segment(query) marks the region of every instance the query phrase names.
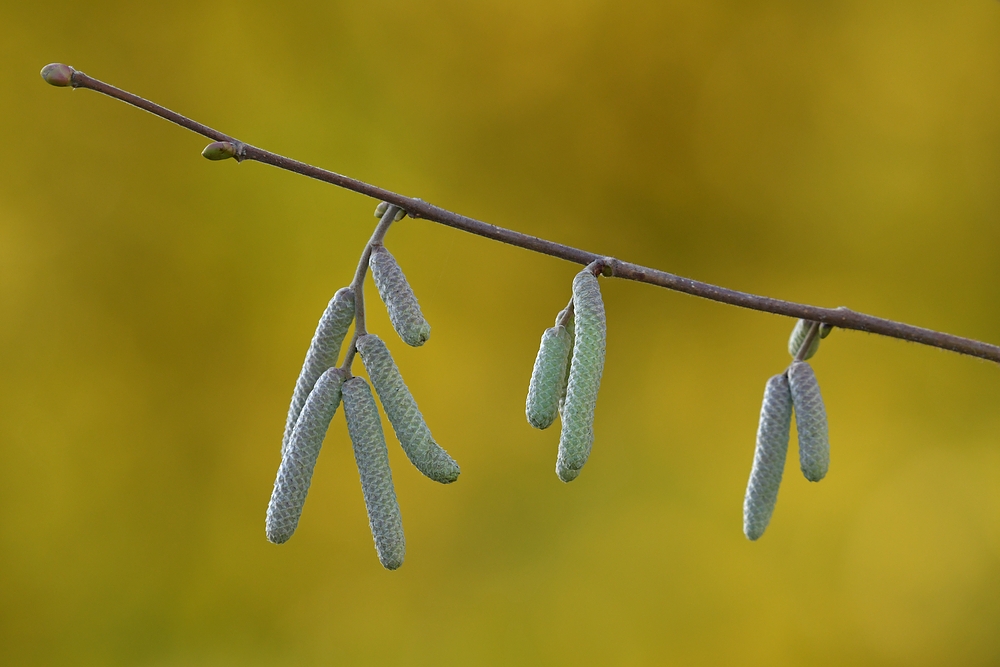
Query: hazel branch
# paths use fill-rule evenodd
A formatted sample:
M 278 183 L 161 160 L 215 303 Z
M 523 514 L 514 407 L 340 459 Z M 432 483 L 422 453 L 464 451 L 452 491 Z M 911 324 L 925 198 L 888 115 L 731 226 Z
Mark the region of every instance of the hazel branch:
M 425 219 L 486 238 L 584 265 L 603 260 L 605 275 L 641 282 L 735 306 L 817 322 L 830 326 L 867 332 L 922 344 L 1000 363 L 1000 346 L 852 311 L 846 307 L 824 308 L 737 291 L 601 255 L 500 227 L 467 217 L 417 199 L 404 196 L 364 182 L 255 147 L 138 96 L 93 78 L 66 65 L 52 64 L 42 69 L 42 77 L 52 85 L 93 90 L 137 107 L 227 146 L 214 146 L 207 157 L 217 159 L 253 160 L 325 182 L 395 205 L 412 217 Z

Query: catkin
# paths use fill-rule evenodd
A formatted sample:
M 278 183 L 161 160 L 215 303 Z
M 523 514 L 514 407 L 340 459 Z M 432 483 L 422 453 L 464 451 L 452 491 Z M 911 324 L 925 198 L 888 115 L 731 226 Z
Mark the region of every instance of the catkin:
M 788 342 L 788 350 L 790 355 L 794 358 L 798 355 L 799 349 L 805 340 L 813 323 L 807 320 L 799 319 L 796 323 L 790 336 Z M 819 331 L 813 338 L 807 351 L 803 357 L 803 361 L 809 359 L 817 352 L 822 335 Z
M 400 512 L 394 489 L 380 417 L 368 383 L 362 378 L 354 377 L 343 384 L 342 390 L 345 413 L 349 434 L 352 441 L 371 529 L 380 562 L 386 569 L 393 570 L 401 566 L 405 553 L 405 543 Z
M 800 466 L 805 477 L 810 481 L 819 482 L 827 473 L 829 468 L 830 454 L 827 418 L 818 382 L 810 365 L 805 362 L 793 362 L 788 369 L 788 374 L 792 399 L 795 413 L 799 444 Z
M 395 259 L 385 247 L 380 245 L 372 249 L 369 262 L 375 284 L 382 300 L 386 305 L 391 323 L 396 332 L 409 346 L 421 346 L 428 340 L 430 333 L 430 326 L 424 318 L 414 293 Z
M 358 338 L 356 345 L 368 374 L 389 420 L 406 455 L 417 469 L 429 478 L 442 483 L 449 483 L 456 480 L 460 472 L 458 464 L 435 442 L 417 405 L 405 383 L 385 343 L 376 335 L 368 334 Z
M 753 463 L 744 501 L 744 532 L 748 539 L 756 540 L 765 532 L 774 510 L 785 463 L 790 433 L 790 426 L 793 407 L 791 392 L 787 375 L 783 373 L 769 379 L 766 385 L 762 404 Z
M 291 399 L 282 442 L 282 453 L 286 449 L 300 413 L 316 381 L 324 371 L 336 365 L 342 343 L 353 320 L 355 312 L 354 290 L 348 287 L 336 291 L 319 322 L 307 353 Z
M 534 428 L 543 429 L 548 428 L 554 421 L 559 410 L 559 405 L 566 394 L 570 359 L 572 352 L 572 340 L 566 327 L 557 324 L 543 333 L 531 376 L 526 403 L 526 415 L 529 422 Z
M 331 367 L 319 377 L 308 396 L 297 420 L 287 446 L 284 450 L 266 515 L 266 538 L 273 543 L 280 544 L 290 539 L 297 526 L 311 481 L 317 458 L 330 423 L 341 400 L 341 387 L 344 381 L 344 371 Z
M 575 479 L 588 459 L 592 446 L 594 413 L 604 362 L 606 338 L 606 321 L 604 307 L 597 278 L 586 268 L 576 276 L 573 282 L 573 297 L 575 312 L 575 336 L 567 389 L 562 415 L 562 425 L 556 469 L 557 474 L 565 483 Z

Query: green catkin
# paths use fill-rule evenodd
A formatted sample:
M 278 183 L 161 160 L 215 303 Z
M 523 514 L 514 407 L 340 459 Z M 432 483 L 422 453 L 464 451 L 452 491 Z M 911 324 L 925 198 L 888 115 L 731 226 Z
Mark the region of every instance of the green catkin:
M 284 543 L 292 536 L 298 524 L 319 453 L 330 423 L 341 401 L 341 389 L 345 375 L 340 369 L 330 368 L 319 377 L 303 406 L 283 455 L 266 515 L 266 534 L 269 541 L 276 544 Z
M 548 428 L 554 421 L 567 389 L 568 376 L 572 347 L 572 339 L 566 327 L 557 324 L 543 333 L 531 376 L 526 403 L 526 418 L 532 426 L 539 429 Z
M 576 276 L 573 282 L 573 299 L 575 311 L 575 336 L 567 389 L 562 415 L 562 425 L 556 469 L 557 475 L 566 483 L 576 478 L 589 457 L 594 437 L 593 431 L 594 413 L 604 363 L 606 339 L 606 317 L 597 278 L 586 268 Z
M 363 378 L 355 377 L 343 383 L 342 391 L 345 414 L 349 434 L 352 441 L 371 529 L 380 562 L 386 569 L 394 570 L 402 565 L 405 553 L 405 541 L 399 508 L 395 493 L 381 421 L 370 387 Z
M 827 418 L 817 379 L 810 365 L 805 362 L 793 362 L 787 370 L 795 413 L 799 444 L 800 464 L 803 475 L 810 481 L 817 482 L 824 478 L 829 469 L 830 453 Z
M 369 263 L 375 283 L 381 298 L 387 308 L 389 317 L 393 327 L 402 340 L 412 346 L 421 346 L 428 340 L 430 333 L 430 326 L 424 318 L 414 293 L 395 259 L 384 246 L 379 245 L 373 248 L 370 256 Z
M 376 335 L 368 334 L 358 338 L 356 345 L 368 374 L 381 402 L 387 416 L 406 455 L 417 469 L 432 480 L 443 483 L 455 482 L 461 472 L 458 464 L 435 442 L 417 405 L 405 383 L 385 343 Z
M 806 338 L 813 323 L 807 320 L 799 319 L 796 323 L 790 336 L 788 342 L 788 350 L 790 355 L 794 358 L 797 356 L 799 349 Z M 816 354 L 822 335 L 815 335 L 806 353 L 803 357 L 803 361 L 809 359 Z
M 790 427 L 793 408 L 791 392 L 787 375 L 783 373 L 769 379 L 764 392 L 753 463 L 744 501 L 744 532 L 748 539 L 755 540 L 761 537 L 768 525 L 774 510 L 785 463 L 790 434 Z
M 355 315 L 354 291 L 348 286 L 337 291 L 329 303 L 319 322 L 307 353 L 293 393 L 287 416 L 282 445 L 282 453 L 286 449 L 301 411 L 316 381 L 324 371 L 336 365 L 342 343 Z

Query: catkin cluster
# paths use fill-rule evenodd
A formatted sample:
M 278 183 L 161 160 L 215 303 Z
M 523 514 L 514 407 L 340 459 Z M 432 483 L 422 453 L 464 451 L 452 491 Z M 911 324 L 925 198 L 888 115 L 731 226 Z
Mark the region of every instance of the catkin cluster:
M 810 365 L 805 361 L 816 353 L 821 338 L 830 332 L 829 326 L 824 331 L 818 323 L 799 320 L 792 333 L 788 345 L 793 361 L 786 371 L 769 379 L 766 385 L 760 417 L 753 463 L 744 501 L 744 534 L 751 540 L 757 540 L 765 531 L 773 513 L 783 472 L 790 436 L 791 417 L 795 414 L 799 445 L 800 468 L 807 480 L 817 482 L 824 478 L 829 468 L 829 440 L 826 414 L 817 379 Z
M 544 331 L 531 376 L 526 403 L 526 417 L 533 427 L 543 429 L 550 427 L 558 413 L 562 424 L 555 472 L 563 482 L 570 482 L 576 478 L 589 457 L 594 437 L 593 427 L 596 402 L 604 364 L 606 341 L 606 314 L 593 264 L 579 273 L 573 281 L 573 297 L 571 305 L 557 317 L 555 326 Z
M 298 524 L 321 446 L 339 404 L 343 400 L 348 432 L 352 441 L 368 517 L 379 559 L 385 568 L 393 570 L 401 566 L 406 551 L 401 518 L 392 478 L 381 420 L 372 392 L 365 379 L 350 376 L 350 356 L 341 369 L 336 367 L 342 344 L 359 308 L 354 286 L 338 290 L 321 318 L 293 392 L 282 443 L 282 458 L 267 512 L 266 533 L 269 541 L 280 544 L 290 539 Z M 435 442 L 385 343 L 360 325 L 348 355 L 357 350 L 404 452 L 417 469 L 429 478 L 442 483 L 454 482 L 461 472 L 457 463 Z M 395 330 L 409 345 L 423 345 L 431 331 L 395 258 L 373 238 L 369 260 L 372 275 Z M 375 212 L 385 221 L 401 219 L 405 213 L 383 202 Z

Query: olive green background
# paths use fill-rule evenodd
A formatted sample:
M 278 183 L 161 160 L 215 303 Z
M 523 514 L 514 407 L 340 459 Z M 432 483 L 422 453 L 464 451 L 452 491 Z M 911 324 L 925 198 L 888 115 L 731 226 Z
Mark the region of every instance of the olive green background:
M 814 359 L 831 423 L 832 467 L 826 481 L 810 485 L 799 472 L 793 443 L 775 518 L 759 543 L 743 538 L 740 515 L 764 382 L 785 367 L 791 321 L 623 281 L 602 281 L 609 322 L 607 362 L 590 461 L 577 482 L 562 484 L 553 473 L 558 432 L 530 429 L 522 406 L 538 339 L 567 299 L 576 266 L 421 221 L 399 222 L 386 240 L 410 279 L 434 331 L 427 346 L 410 350 L 395 337 L 369 284 L 371 329 L 386 338 L 436 437 L 464 467 L 458 483 L 443 487 L 419 476 L 390 437 L 390 453 L 407 535 L 407 561 L 397 573 L 382 570 L 375 555 L 342 413 L 331 427 L 297 534 L 280 548 L 265 541 L 263 526 L 290 392 L 316 322 L 332 292 L 348 282 L 374 221 L 370 199 L 257 164 L 211 163 L 198 155 L 207 140 L 95 93 L 48 87 L 37 74 L 46 62 L 64 62 L 253 143 L 505 227 L 737 289 L 824 306 L 839 306 L 1000 343 L 1000 5 L 993 0 L 880 1 L 390 2 L 61 3 L 0 4 L 0 663 L 12 665 L 987 665 L 1000 661 L 1000 370 L 990 363 L 854 332 L 835 331 Z

